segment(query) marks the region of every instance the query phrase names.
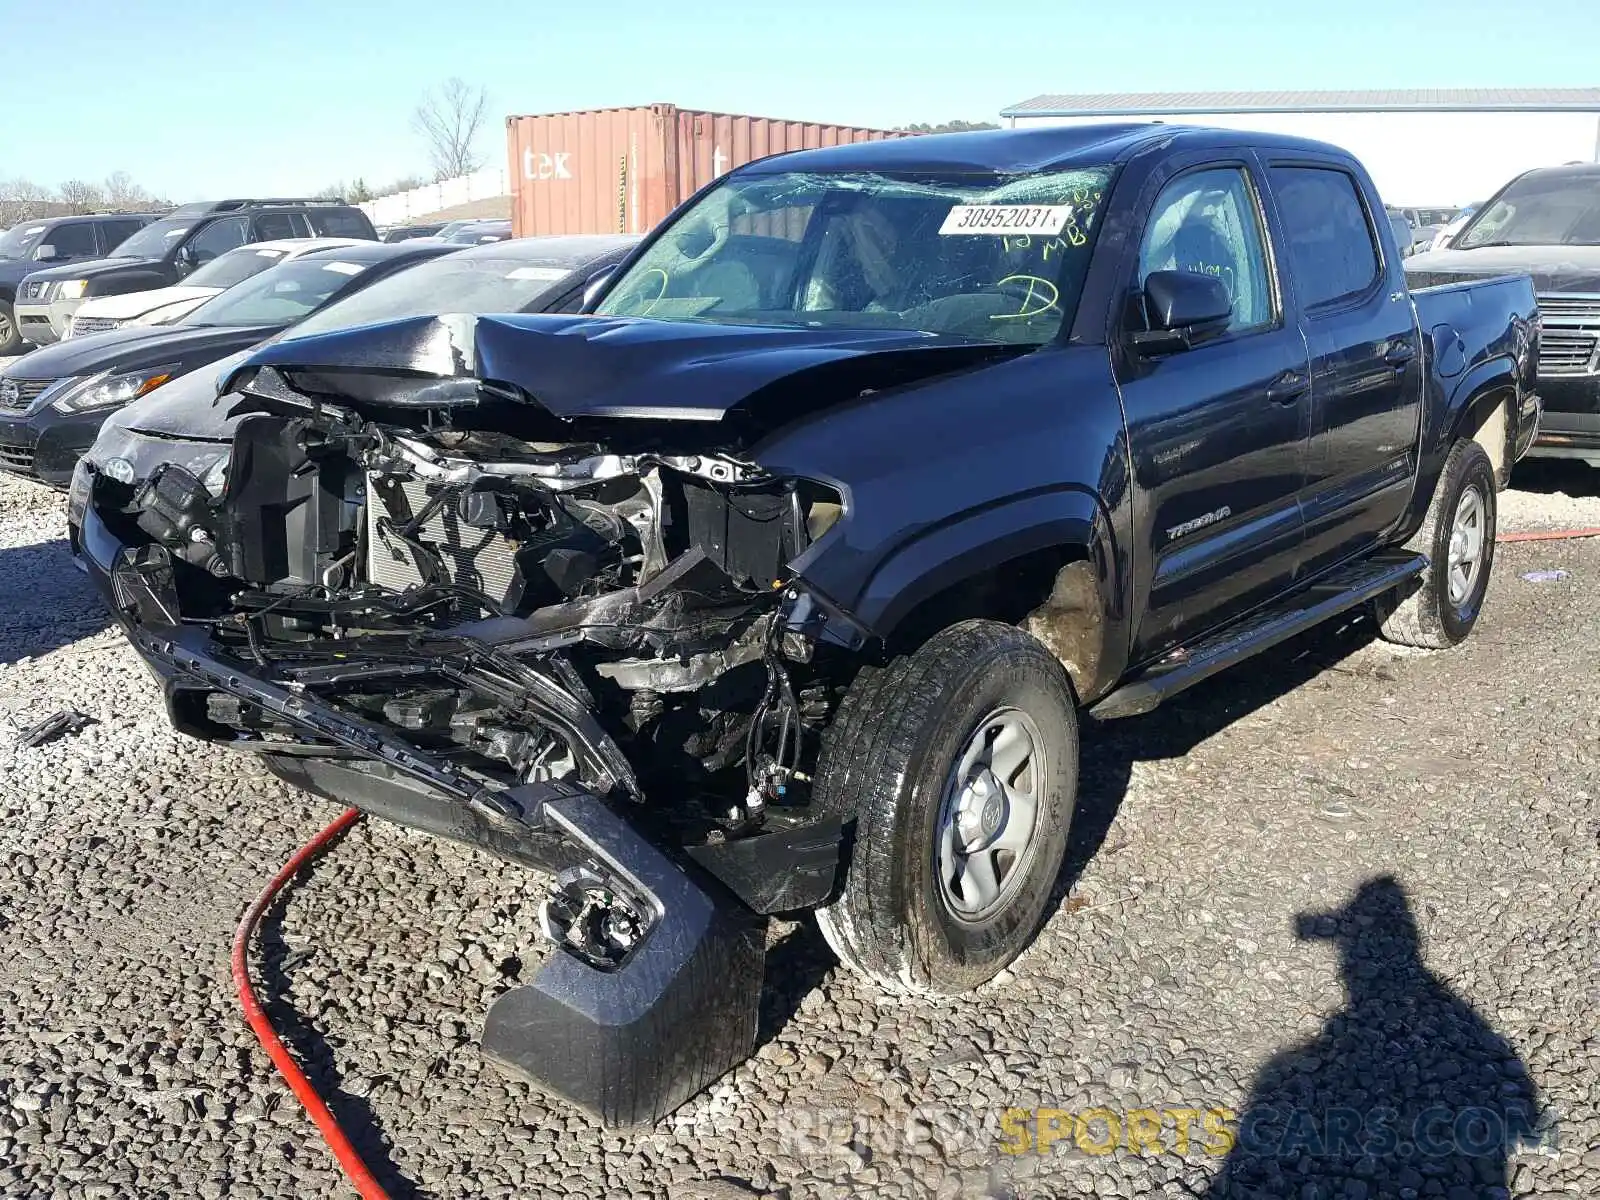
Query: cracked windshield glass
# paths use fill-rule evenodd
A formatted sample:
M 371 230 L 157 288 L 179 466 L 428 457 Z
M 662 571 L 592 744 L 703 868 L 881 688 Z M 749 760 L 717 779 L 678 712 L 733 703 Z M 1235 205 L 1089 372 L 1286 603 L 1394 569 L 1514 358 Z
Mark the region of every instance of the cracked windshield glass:
M 981 342 L 1042 344 L 1055 336 L 1076 307 L 1111 169 L 1096 167 L 997 180 L 957 176 L 920 180 L 876 175 L 794 173 L 748 176 L 717 187 L 683 216 L 637 261 L 597 310 L 608 315 L 791 326 L 918 331 Z

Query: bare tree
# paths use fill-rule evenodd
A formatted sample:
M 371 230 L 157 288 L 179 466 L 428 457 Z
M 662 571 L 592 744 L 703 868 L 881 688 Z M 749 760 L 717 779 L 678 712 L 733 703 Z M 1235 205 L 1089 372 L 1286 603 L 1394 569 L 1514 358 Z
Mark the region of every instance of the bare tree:
M 98 185 L 81 180 L 74 179 L 62 183 L 57 189 L 61 199 L 73 213 L 87 213 L 102 210 L 106 202 L 104 192 Z
M 426 141 L 436 181 L 468 174 L 482 165 L 483 160 L 474 145 L 483 124 L 488 100 L 484 87 L 469 85 L 459 78 L 452 77 L 444 82 L 438 90 L 425 93 L 413 114 L 412 126 Z
M 0 180 L 0 229 L 43 215 L 45 207 L 54 197 L 49 189 L 22 178 Z
M 105 180 L 104 193 L 107 206 L 114 210 L 131 211 L 150 207 L 154 200 L 152 194 L 134 181 L 128 172 L 119 170 L 110 174 Z

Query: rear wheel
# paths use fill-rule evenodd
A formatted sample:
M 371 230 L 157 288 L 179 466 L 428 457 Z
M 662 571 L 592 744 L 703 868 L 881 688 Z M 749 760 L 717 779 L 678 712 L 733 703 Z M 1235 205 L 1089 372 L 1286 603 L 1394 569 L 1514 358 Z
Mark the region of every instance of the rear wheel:
M 1402 599 L 1392 592 L 1375 602 L 1382 636 L 1391 642 L 1419 648 L 1442 649 L 1457 645 L 1470 634 L 1480 614 L 1492 568 L 1496 528 L 1496 491 L 1493 467 L 1484 449 L 1473 441 L 1458 441 L 1449 453 L 1424 523 L 1407 547 L 1428 555 L 1429 563 L 1414 591 Z
M 905 658 L 858 678 L 828 733 L 814 791 L 822 808 L 855 818 L 853 845 L 841 894 L 816 914 L 823 934 L 844 964 L 891 990 L 962 993 L 989 979 L 1026 949 L 1037 929 L 1060 869 L 1076 795 L 1078 748 L 1075 698 L 1063 667 L 1036 639 L 1011 626 L 991 621 L 967 621 L 946 629 Z
M 12 304 L 0 300 L 0 356 L 20 354 L 24 344 L 19 333 Z

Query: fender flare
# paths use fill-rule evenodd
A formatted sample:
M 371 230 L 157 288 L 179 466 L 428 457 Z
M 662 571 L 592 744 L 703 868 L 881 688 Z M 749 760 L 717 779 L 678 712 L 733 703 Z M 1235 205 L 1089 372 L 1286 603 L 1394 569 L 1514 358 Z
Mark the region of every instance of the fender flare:
M 1129 571 L 1125 547 L 1119 546 L 1110 513 L 1096 493 L 1078 485 L 1052 485 L 959 513 L 917 532 L 895 545 L 870 573 L 852 609 L 852 616 L 875 635 L 886 639 L 916 607 L 954 585 L 1031 553 L 1067 549 L 1088 562 L 1096 585 L 1106 652 L 1104 668 L 1118 671 L 1126 654 Z
M 1446 407 L 1445 427 L 1450 431 L 1435 447 L 1441 463 L 1450 448 L 1462 435 L 1462 429 L 1467 426 L 1478 427 L 1492 408 L 1491 397 L 1502 390 L 1516 395 L 1518 381 L 1515 362 L 1508 356 L 1500 356 L 1477 365 L 1464 376 L 1451 391 Z
M 1408 539 L 1420 526 L 1430 504 L 1447 455 L 1464 430 L 1476 428 L 1492 409 L 1494 396 L 1505 391 L 1517 395 L 1518 383 L 1515 362 L 1509 356 L 1497 356 L 1475 366 L 1456 381 L 1443 405 L 1437 426 L 1425 431 L 1423 454 L 1419 457 L 1417 486 L 1414 491 L 1410 510 L 1400 532 Z M 1508 442 L 1515 440 L 1516 414 L 1507 423 Z M 1504 460 L 1509 465 L 1514 456 L 1508 444 Z

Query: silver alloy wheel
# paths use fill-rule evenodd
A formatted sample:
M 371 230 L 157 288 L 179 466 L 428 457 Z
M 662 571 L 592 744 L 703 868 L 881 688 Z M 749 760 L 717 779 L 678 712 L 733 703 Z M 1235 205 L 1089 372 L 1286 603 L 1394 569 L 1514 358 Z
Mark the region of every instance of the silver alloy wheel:
M 0 313 L 0 347 L 7 344 L 15 337 L 16 330 L 12 321 L 2 313 Z
M 1446 565 L 1448 593 L 1451 604 L 1458 608 L 1472 595 L 1480 573 L 1484 556 L 1486 525 L 1486 507 L 1484 498 L 1476 486 L 1465 488 L 1458 501 L 1452 524 Z
M 1047 777 L 1043 738 L 1033 719 L 1019 708 L 1000 708 L 978 722 L 946 780 L 935 841 L 935 866 L 941 898 L 952 915 L 965 922 L 978 923 L 1005 907 L 1026 876 L 1035 843 L 1043 782 Z

